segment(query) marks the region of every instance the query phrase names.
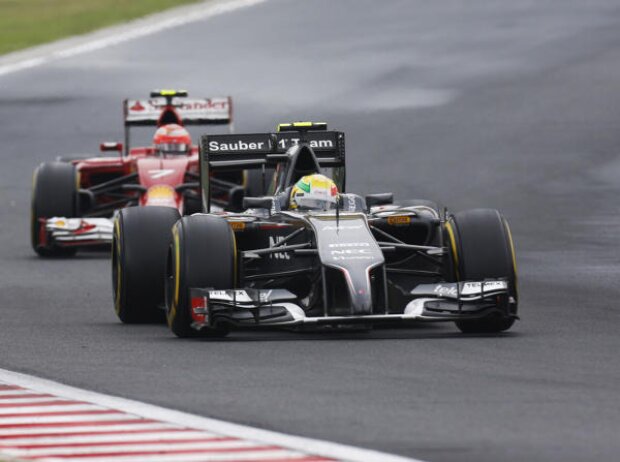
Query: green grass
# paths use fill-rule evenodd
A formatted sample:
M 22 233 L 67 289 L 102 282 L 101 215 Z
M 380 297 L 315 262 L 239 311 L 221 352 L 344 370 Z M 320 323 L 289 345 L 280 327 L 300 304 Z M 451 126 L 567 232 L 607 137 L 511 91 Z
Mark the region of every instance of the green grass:
M 10 52 L 70 36 L 82 34 L 104 27 L 132 19 L 167 8 L 200 1 L 201 0 L 0 0 L 0 55 Z

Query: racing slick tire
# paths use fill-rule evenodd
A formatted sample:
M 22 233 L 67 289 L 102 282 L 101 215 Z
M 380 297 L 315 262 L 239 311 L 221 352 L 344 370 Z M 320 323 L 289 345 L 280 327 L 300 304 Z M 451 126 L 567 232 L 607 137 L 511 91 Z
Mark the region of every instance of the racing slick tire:
M 236 277 L 236 245 L 234 233 L 227 221 L 223 218 L 209 215 L 184 216 L 173 228 L 172 239 L 168 256 L 166 280 L 166 303 L 168 324 L 173 333 L 179 337 L 225 337 L 229 329 L 225 326 L 198 329 L 192 328 L 193 320 L 191 311 L 190 288 L 234 289 Z
M 150 207 L 130 207 L 121 210 L 115 220 L 112 248 L 112 276 L 115 310 L 120 320 L 127 324 L 165 322 L 164 301 L 164 282 L 167 251 L 173 226 L 180 217 L 178 210 L 170 207 L 148 206 Z
M 515 254 L 511 233 L 507 221 L 497 210 L 487 209 L 475 209 L 457 213 L 451 216 L 446 225 L 447 237 L 451 249 L 453 277 L 456 281 L 479 280 L 490 278 L 504 278 L 508 279 L 509 293 L 511 298 L 509 316 L 494 314 L 478 319 L 456 321 L 457 326 L 463 333 L 498 333 L 509 329 L 515 321 L 518 301 L 517 284 L 517 274 Z
M 41 219 L 56 217 L 72 218 L 78 216 L 78 177 L 75 167 L 71 164 L 60 162 L 48 162 L 40 165 L 34 172 L 31 208 L 31 243 L 35 252 L 42 257 L 59 257 L 70 256 L 76 254 L 76 248 L 58 246 L 52 243 L 43 242 L 45 231 L 42 227 Z

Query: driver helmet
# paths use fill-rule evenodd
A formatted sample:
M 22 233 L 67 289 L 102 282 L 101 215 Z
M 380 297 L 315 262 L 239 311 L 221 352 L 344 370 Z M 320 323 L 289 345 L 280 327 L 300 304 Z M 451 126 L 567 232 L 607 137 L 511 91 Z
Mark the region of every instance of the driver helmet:
M 167 124 L 158 128 L 154 135 L 153 142 L 155 153 L 161 155 L 188 155 L 191 151 L 191 138 L 189 133 L 183 126 L 176 124 Z
M 338 196 L 338 189 L 333 180 L 321 174 L 313 174 L 302 177 L 292 188 L 290 195 L 290 209 L 319 210 L 328 210 L 336 208 Z

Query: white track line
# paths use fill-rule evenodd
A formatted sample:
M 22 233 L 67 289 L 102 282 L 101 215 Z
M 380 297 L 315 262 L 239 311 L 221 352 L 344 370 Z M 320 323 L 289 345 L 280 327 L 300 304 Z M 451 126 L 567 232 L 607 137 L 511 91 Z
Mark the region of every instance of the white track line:
M 91 33 L 16 52 L 0 57 L 0 76 L 33 68 L 49 63 L 53 61 L 92 52 L 157 33 L 172 28 L 207 19 L 225 13 L 264 2 L 266 0 L 211 0 L 203 3 L 171 9 L 117 26 L 99 30 Z
M 20 422 L 19 417 L 0 418 L 0 445 L 4 438 L 16 435 L 28 438 L 29 431 L 33 435 L 59 434 L 72 434 L 88 431 L 99 432 L 106 431 L 106 426 L 91 425 L 87 427 L 71 426 L 73 422 L 88 422 L 90 417 L 107 418 L 114 422 L 113 427 L 121 426 L 123 418 L 130 419 L 142 418 L 146 420 L 144 424 L 174 425 L 193 431 L 204 431 L 211 435 L 227 436 L 262 446 L 277 446 L 277 450 L 264 449 L 260 451 L 243 451 L 236 453 L 221 453 L 153 455 L 143 456 L 121 455 L 109 459 L 118 462 L 150 461 L 149 462 L 179 461 L 289 459 L 311 460 L 316 456 L 354 462 L 380 461 L 385 462 L 421 462 L 415 459 L 407 458 L 335 443 L 288 435 L 181 412 L 122 398 L 97 393 L 64 385 L 36 377 L 0 369 L 0 382 L 17 385 L 29 389 L 31 393 L 46 393 L 62 398 L 70 399 L 120 411 L 121 413 L 93 415 L 31 417 L 23 422 L 26 428 L 2 428 L 5 421 L 16 419 Z M 108 458 L 84 456 L 72 460 L 84 462 L 109 460 Z M 43 419 L 51 428 L 39 425 L 28 426 L 35 419 Z M 142 423 L 139 421 L 126 426 L 133 428 Z M 167 437 L 174 432 L 162 432 L 163 436 Z M 0 447 L 0 452 L 4 455 L 5 450 Z M 54 455 L 49 461 L 56 460 Z

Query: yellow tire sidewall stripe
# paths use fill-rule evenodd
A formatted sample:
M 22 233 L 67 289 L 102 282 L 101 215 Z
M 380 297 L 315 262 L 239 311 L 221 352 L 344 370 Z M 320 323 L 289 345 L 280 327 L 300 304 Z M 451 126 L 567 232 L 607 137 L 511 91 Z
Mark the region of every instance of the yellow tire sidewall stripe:
M 515 293 L 518 297 L 518 290 L 517 286 L 518 282 L 517 266 L 516 259 L 516 254 L 512 234 L 509 226 L 507 220 L 503 220 L 508 238 L 509 245 L 510 249 L 513 268 L 514 279 L 515 285 Z
M 171 326 L 176 316 L 179 299 L 180 287 L 180 253 L 179 230 L 178 232 L 179 225 L 175 225 L 172 230 L 173 237 L 174 267 L 174 292 L 172 298 L 172 305 L 167 317 L 168 325 Z
M 457 249 L 455 236 L 453 228 L 451 222 L 446 222 L 445 227 L 448 233 L 452 250 L 453 259 L 455 266 L 455 270 L 457 281 L 460 280 L 460 276 L 458 267 L 459 265 L 458 253 Z
M 120 219 L 117 217 L 115 220 L 114 229 L 116 240 L 116 251 L 117 257 L 116 261 L 117 273 L 116 287 L 115 300 L 115 310 L 117 314 L 120 314 L 121 303 L 122 283 L 122 274 L 121 253 L 120 230 Z

